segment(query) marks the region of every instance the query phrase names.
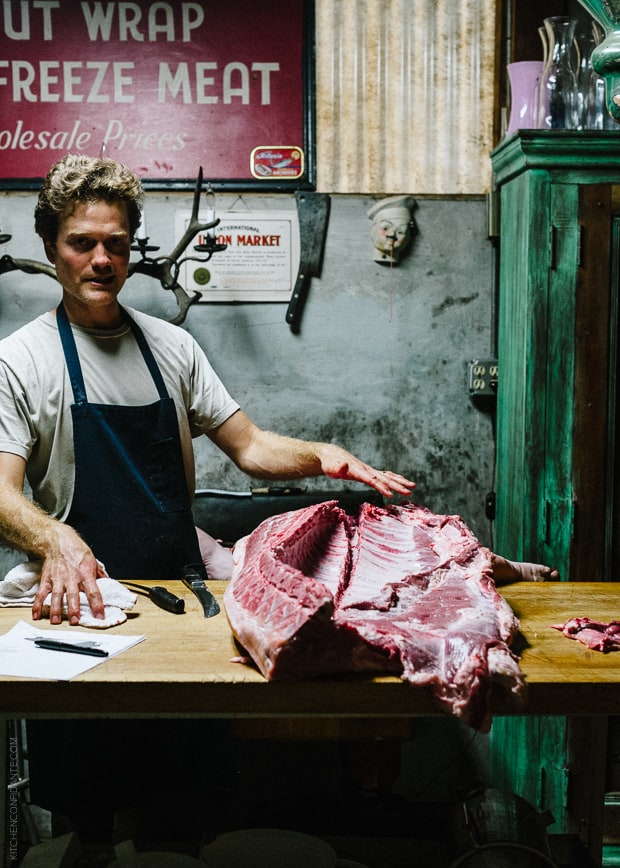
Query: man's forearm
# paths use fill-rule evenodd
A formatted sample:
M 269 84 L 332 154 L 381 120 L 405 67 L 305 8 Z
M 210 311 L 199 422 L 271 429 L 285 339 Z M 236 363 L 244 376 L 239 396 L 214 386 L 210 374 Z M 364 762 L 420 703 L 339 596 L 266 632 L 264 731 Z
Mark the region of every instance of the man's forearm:
M 242 471 L 257 479 L 291 479 L 318 475 L 322 472 L 320 460 L 312 443 L 284 436 L 259 428 L 245 414 L 239 410 L 209 435 L 213 442 L 229 456 Z
M 291 438 L 268 431 L 260 430 L 256 433 L 253 443 L 245 452 L 240 463 L 243 471 L 254 478 L 270 480 L 303 478 L 321 475 L 323 471 L 319 451 L 321 444 Z
M 0 484 L 0 535 L 6 543 L 29 554 L 45 557 L 53 546 L 63 527 L 62 523 L 45 512 L 23 494 L 10 486 Z

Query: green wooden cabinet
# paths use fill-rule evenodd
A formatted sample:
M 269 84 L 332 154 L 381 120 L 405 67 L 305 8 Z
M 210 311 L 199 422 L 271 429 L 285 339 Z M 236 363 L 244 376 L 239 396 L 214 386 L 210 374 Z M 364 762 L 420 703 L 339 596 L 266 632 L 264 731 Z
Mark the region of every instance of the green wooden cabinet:
M 615 417 L 615 282 L 616 255 L 614 246 L 616 183 L 620 183 L 620 132 L 522 131 L 501 144 L 492 154 L 495 184 L 500 204 L 500 254 L 498 342 L 499 378 L 497 414 L 496 506 L 495 549 L 506 557 L 545 562 L 558 567 L 563 580 L 599 580 L 615 578 L 615 502 L 613 478 Z
M 520 131 L 501 143 L 492 154 L 495 194 L 499 198 L 498 381 L 495 550 L 510 558 L 556 565 L 563 580 L 611 580 L 620 578 L 618 552 L 618 488 L 615 478 L 617 446 L 617 307 L 620 168 L 620 132 Z M 595 857 L 600 857 L 605 770 L 603 762 L 607 720 L 594 717 L 596 709 L 575 709 L 576 718 L 499 718 L 494 721 L 490 742 L 490 784 L 516 791 L 541 810 L 551 810 L 556 821 L 550 832 L 577 834 Z

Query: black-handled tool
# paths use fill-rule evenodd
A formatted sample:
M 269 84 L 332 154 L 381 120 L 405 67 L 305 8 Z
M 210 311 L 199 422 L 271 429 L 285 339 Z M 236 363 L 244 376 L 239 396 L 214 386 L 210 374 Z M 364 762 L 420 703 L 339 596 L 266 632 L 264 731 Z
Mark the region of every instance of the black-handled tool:
M 146 592 L 151 600 L 159 607 L 175 614 L 183 614 L 185 610 L 185 601 L 161 586 L 154 586 L 150 587 L 127 581 L 123 581 L 124 585 Z

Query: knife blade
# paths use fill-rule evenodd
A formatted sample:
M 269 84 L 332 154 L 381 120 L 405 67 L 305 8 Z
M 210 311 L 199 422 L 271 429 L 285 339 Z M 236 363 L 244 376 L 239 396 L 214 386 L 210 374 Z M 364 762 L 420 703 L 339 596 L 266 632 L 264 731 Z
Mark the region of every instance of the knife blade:
M 245 491 L 240 491 L 217 489 L 196 489 L 194 493 L 195 497 L 250 498 L 257 495 L 280 496 L 303 493 L 306 490 L 300 487 L 283 486 L 258 487 Z
M 205 583 L 206 573 L 206 569 L 203 564 L 191 564 L 184 567 L 183 583 L 189 590 L 193 592 L 201 604 L 205 618 L 209 618 L 217 615 L 220 611 L 220 606 L 212 593 L 207 587 Z
M 300 261 L 299 270 L 285 318 L 294 333 L 298 333 L 302 310 L 308 291 L 312 276 L 319 276 L 321 271 L 324 246 L 330 212 L 330 198 L 328 194 L 302 191 L 296 191 L 296 199 L 299 225 L 300 247 Z

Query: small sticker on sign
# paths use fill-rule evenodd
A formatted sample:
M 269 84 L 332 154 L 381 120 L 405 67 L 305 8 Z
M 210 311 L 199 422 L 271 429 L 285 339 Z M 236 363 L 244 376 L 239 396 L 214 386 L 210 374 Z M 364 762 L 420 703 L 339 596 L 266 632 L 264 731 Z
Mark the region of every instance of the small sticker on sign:
M 250 168 L 253 176 L 258 179 L 271 179 L 275 178 L 294 179 L 300 178 L 304 172 L 304 156 L 301 148 L 294 146 L 262 146 L 254 149 L 251 154 Z

